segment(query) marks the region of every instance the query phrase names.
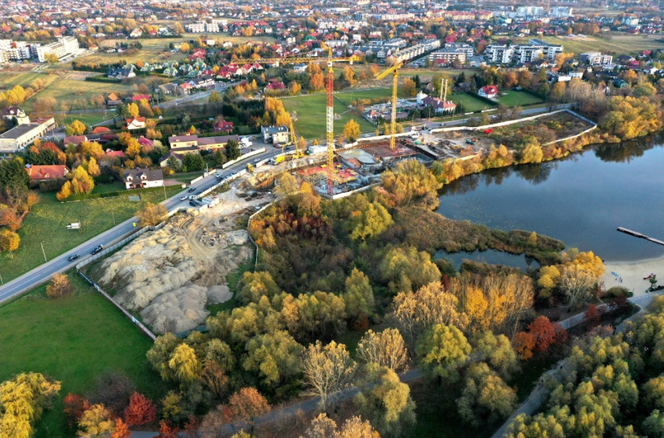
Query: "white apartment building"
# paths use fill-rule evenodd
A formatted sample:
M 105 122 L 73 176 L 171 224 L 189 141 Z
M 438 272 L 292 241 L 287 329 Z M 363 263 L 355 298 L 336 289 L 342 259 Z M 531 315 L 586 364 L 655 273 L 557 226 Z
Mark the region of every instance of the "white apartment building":
M 37 55 L 39 62 L 45 62 L 46 55 L 53 54 L 58 57 L 58 59 L 62 58 L 78 50 L 79 46 L 78 40 L 75 37 L 67 36 L 61 38 L 56 42 L 41 46 L 37 48 Z
M 531 39 L 528 45 L 515 45 L 511 46 L 503 45 L 488 45 L 485 51 L 485 55 L 490 62 L 499 64 L 520 63 L 533 62 L 542 57 L 551 61 L 555 60 L 557 54 L 562 53 L 563 49 L 563 45 L 554 45 L 538 39 Z
M 445 49 L 431 53 L 429 56 L 429 61 L 434 62 L 440 60 L 444 61 L 446 63 L 450 63 L 456 61 L 463 63 L 467 60 L 466 52 L 462 50 L 445 48 Z
M 612 55 L 605 55 L 600 52 L 586 52 L 580 54 L 580 61 L 586 63 L 592 66 L 606 66 L 612 64 Z

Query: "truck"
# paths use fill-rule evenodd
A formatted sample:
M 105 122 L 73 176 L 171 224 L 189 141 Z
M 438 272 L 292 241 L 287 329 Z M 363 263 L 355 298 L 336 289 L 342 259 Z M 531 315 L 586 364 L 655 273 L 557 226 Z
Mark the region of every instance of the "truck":
M 253 143 L 249 137 L 242 137 L 240 140 L 240 149 L 243 149 L 251 147 Z
M 247 164 L 246 168 L 248 172 L 252 172 L 253 174 L 254 168 L 255 167 L 251 164 Z
M 327 151 L 327 146 L 323 145 L 313 145 L 307 147 L 307 154 L 312 154 L 323 153 Z

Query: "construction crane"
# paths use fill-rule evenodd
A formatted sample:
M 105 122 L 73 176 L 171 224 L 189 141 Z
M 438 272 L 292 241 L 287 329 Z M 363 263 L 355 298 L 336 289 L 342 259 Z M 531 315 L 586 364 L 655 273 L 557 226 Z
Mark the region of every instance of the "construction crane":
M 293 155 L 293 159 L 301 158 L 305 156 L 305 155 L 304 151 L 300 150 L 299 144 L 298 143 L 298 139 L 296 134 L 292 122 L 290 125 L 291 140 L 294 146 L 295 150 L 295 154 Z M 284 153 L 284 149 L 282 145 L 282 154 Z
M 378 73 L 375 77 L 378 81 L 387 77 L 391 73 L 393 76 L 393 85 L 391 102 L 391 106 L 390 137 L 390 149 L 396 149 L 396 122 L 398 81 L 398 74 L 399 70 L 403 65 L 403 63 L 397 60 L 394 65 L 382 72 Z
M 360 59 L 353 55 L 349 57 L 333 57 L 331 48 L 323 47 L 328 50 L 328 55 L 327 59 L 318 57 L 298 57 L 276 58 L 246 59 L 238 59 L 231 62 L 236 63 L 254 63 L 281 64 L 305 63 L 307 64 L 323 62 L 325 60 L 327 64 L 326 85 L 327 100 L 326 113 L 326 128 L 327 162 L 328 176 L 327 185 L 328 193 L 332 194 L 333 188 L 333 177 L 332 173 L 334 170 L 334 131 L 333 127 L 334 115 L 334 102 L 333 98 L 334 86 L 334 78 L 333 63 L 338 62 L 348 62 L 352 65 L 354 61 Z

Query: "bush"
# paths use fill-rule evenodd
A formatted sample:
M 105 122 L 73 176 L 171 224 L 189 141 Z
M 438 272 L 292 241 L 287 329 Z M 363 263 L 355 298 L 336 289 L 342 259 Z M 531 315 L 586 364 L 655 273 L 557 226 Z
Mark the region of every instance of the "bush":
M 616 298 L 620 296 L 625 296 L 629 297 L 631 293 L 629 290 L 624 287 L 620 286 L 614 286 L 607 290 L 605 294 L 606 299 L 607 298 Z

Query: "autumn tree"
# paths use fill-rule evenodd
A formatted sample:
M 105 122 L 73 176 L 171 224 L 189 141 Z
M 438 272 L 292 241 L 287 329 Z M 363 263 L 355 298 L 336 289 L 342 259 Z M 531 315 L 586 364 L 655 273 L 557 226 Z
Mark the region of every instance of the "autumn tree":
M 509 379 L 514 372 L 518 370 L 518 360 L 517 355 L 509 339 L 504 334 L 495 335 L 490 330 L 477 334 L 472 341 L 473 349 L 481 354 L 483 359 L 492 369 L 496 370 L 503 379 Z
M 445 381 L 454 382 L 459 379 L 458 368 L 466 362 L 471 351 L 471 347 L 466 338 L 460 330 L 455 327 L 441 324 L 437 324 L 420 336 L 415 350 L 419 359 L 427 371 Z
M 492 424 L 507 417 L 515 409 L 517 397 L 515 391 L 506 384 L 494 371 L 490 370 L 486 363 L 482 362 L 470 365 L 466 374 L 465 385 L 460 398 L 456 401 L 459 413 L 462 419 L 476 428 L 487 423 Z
M 405 78 L 403 82 L 403 86 L 404 94 L 407 96 L 412 97 L 416 95 L 417 93 L 417 87 L 415 81 L 414 81 L 410 78 Z
M 525 332 L 519 332 L 514 336 L 513 341 L 513 346 L 515 351 L 521 360 L 526 360 L 530 359 L 533 355 L 533 351 L 535 347 L 536 342 L 535 338 L 532 334 Z
M 360 340 L 357 346 L 357 356 L 359 360 L 367 364 L 374 363 L 386 367 L 395 371 L 399 371 L 406 368 L 408 363 L 408 353 L 403 338 L 397 329 L 392 328 L 388 328 L 380 332 L 376 333 L 372 330 L 368 330 Z
M 94 157 L 91 157 L 88 162 L 87 165 L 87 171 L 89 175 L 93 177 L 98 176 L 102 173 L 101 172 L 96 160 Z
M 309 84 L 312 89 L 316 91 L 318 91 L 322 90 L 325 86 L 325 79 L 323 74 L 321 73 L 316 73 L 312 75 L 311 74 L 310 84 Z
M 557 323 L 553 323 L 545 316 L 538 316 L 528 327 L 529 332 L 534 338 L 534 350 L 541 352 L 547 351 L 552 344 L 557 343 L 566 339 L 566 331 Z
M 346 314 L 352 318 L 357 318 L 363 315 L 369 316 L 373 314 L 374 310 L 374 297 L 373 290 L 370 284 L 369 278 L 361 271 L 354 267 L 352 273 L 346 278 L 345 285 L 345 292 L 343 296 L 346 307 Z
M 361 133 L 359 124 L 353 119 L 350 119 L 346 124 L 343 131 L 343 135 L 349 142 L 353 142 L 359 138 Z
M 168 366 L 172 371 L 175 378 L 180 382 L 184 384 L 190 384 L 199 379 L 201 371 L 201 365 L 192 348 L 185 343 L 180 343 L 173 351 L 168 362 Z
M 19 248 L 20 244 L 20 236 L 15 232 L 8 229 L 0 229 L 0 252 L 14 252 Z
M 228 421 L 240 421 L 248 423 L 250 427 L 250 436 L 253 436 L 256 418 L 270 411 L 271 407 L 263 395 L 258 392 L 255 388 L 248 387 L 243 388 L 229 399 L 228 408 L 226 411 Z
M 176 34 L 180 35 L 185 33 L 185 31 L 181 23 L 176 21 L 176 22 L 173 23 L 173 30 Z
M 124 412 L 124 420 L 129 426 L 146 424 L 152 422 L 156 417 L 156 405 L 149 399 L 140 393 L 134 392 L 131 396 L 129 405 Z
M 114 431 L 115 423 L 113 420 L 111 412 L 102 404 L 95 404 L 85 411 L 78 423 L 79 435 L 88 437 L 101 436 L 112 433 Z
M 180 430 L 177 426 L 166 420 L 162 420 L 160 423 L 159 433 L 153 438 L 179 438 L 180 434 Z
M 164 221 L 168 218 L 168 210 L 162 204 L 146 203 L 136 214 L 139 219 L 141 226 L 155 226 Z
M 363 416 L 367 417 L 380 433 L 385 436 L 402 436 L 407 428 L 414 426 L 416 421 L 415 410 L 415 404 L 410 395 L 410 389 L 407 383 L 402 383 L 394 370 L 374 364 L 368 364 L 368 380 L 375 384 L 367 388 L 355 397 L 354 402 Z
M 114 419 L 114 429 L 109 438 L 130 438 L 131 434 L 132 434 L 128 426 L 120 417 Z
M 392 217 L 385 207 L 379 203 L 373 202 L 368 205 L 353 222 L 355 223 L 355 227 L 350 235 L 351 239 L 364 241 L 371 240 L 379 235 L 389 228 L 393 223 Z
M 74 170 L 72 179 L 69 181 L 71 184 L 71 188 L 74 194 L 78 195 L 83 194 L 87 194 L 91 193 L 94 188 L 94 180 L 88 173 L 83 166 L 79 166 Z
M 261 382 L 267 386 L 274 387 L 286 384 L 291 379 L 299 373 L 300 365 L 300 358 L 303 348 L 288 332 L 282 330 L 271 333 L 267 333 L 254 338 L 249 341 L 246 346 L 247 356 L 243 364 L 245 370 L 257 372 L 263 380 Z
M 60 382 L 54 381 L 38 373 L 29 372 L 16 375 L 15 377 L 0 384 L 0 399 L 1 403 L 0 418 L 0 428 L 3 437 L 20 438 L 29 438 L 34 434 L 33 425 L 41 416 L 44 410 L 49 406 L 52 399 L 58 395 L 61 387 Z
M 47 287 L 46 291 L 48 298 L 62 298 L 69 295 L 73 292 L 73 288 L 71 284 L 67 275 L 63 273 L 58 273 L 53 276 L 50 283 Z
M 596 282 L 596 277 L 591 273 L 575 264 L 563 268 L 560 277 L 560 290 L 567 296 L 570 308 L 577 308 L 584 303 L 590 300 L 592 297 L 590 293 L 592 287 Z
M 81 396 L 77 394 L 70 393 L 63 399 L 63 412 L 69 423 L 70 427 L 72 427 L 77 424 L 86 409 L 89 408 L 89 403 Z
M 244 303 L 255 302 L 255 303 L 259 302 L 261 297 L 265 296 L 269 299 L 271 299 L 281 291 L 268 271 L 260 271 L 258 272 L 245 272 L 242 281 L 243 286 L 238 296 L 239 300 Z
M 68 136 L 83 135 L 85 132 L 87 128 L 86 127 L 82 122 L 78 120 L 74 120 L 70 125 L 66 125 L 65 129 Z
M 424 251 L 418 252 L 415 247 L 410 246 L 408 247 L 397 247 L 390 250 L 386 253 L 379 267 L 380 272 L 384 279 L 388 281 L 388 285 L 391 291 L 396 292 L 409 292 L 440 279 L 441 274 L 438 268 L 431 260 L 430 254 Z
M 396 167 L 382 173 L 382 183 L 383 187 L 387 193 L 387 204 L 393 206 L 400 206 L 410 204 L 419 204 L 431 208 L 437 206 L 438 200 L 437 191 L 442 185 L 430 171 L 421 163 L 416 160 L 408 160 L 399 162 Z
M 306 385 L 310 388 L 309 392 L 313 395 L 320 397 L 321 401 L 321 405 L 324 409 L 331 402 L 333 402 L 338 392 L 351 384 L 356 370 L 356 364 L 349 355 L 345 345 L 337 343 L 333 341 L 324 346 L 318 340 L 314 344 L 310 344 L 304 352 L 302 368 Z

